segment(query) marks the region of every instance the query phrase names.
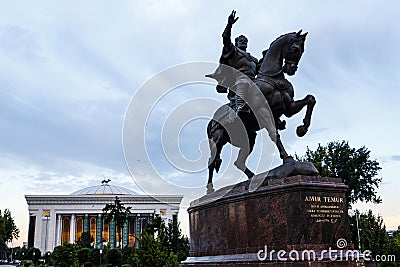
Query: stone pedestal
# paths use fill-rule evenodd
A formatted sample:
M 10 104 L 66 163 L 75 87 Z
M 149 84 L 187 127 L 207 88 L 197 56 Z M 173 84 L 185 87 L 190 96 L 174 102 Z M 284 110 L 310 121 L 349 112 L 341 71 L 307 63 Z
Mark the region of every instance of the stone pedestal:
M 283 178 L 272 177 L 264 180 L 259 176 L 250 181 L 243 182 L 233 186 L 226 187 L 192 202 L 188 210 L 190 223 L 190 257 L 180 266 L 314 266 L 353 266 L 352 262 L 338 260 L 333 262 L 321 251 L 330 249 L 335 250 L 341 249 L 337 253 L 342 253 L 348 249 L 353 249 L 349 245 L 337 248 L 337 240 L 342 239 L 349 242 L 350 238 L 345 195 L 347 187 L 339 178 L 327 178 L 312 176 L 297 175 Z M 301 253 L 307 253 L 313 250 L 317 255 L 312 259 L 308 260 L 307 255 L 303 257 Z M 296 253 L 290 251 L 297 251 L 299 257 L 297 261 L 292 261 L 289 256 L 296 257 Z M 265 250 L 268 256 L 263 259 Z

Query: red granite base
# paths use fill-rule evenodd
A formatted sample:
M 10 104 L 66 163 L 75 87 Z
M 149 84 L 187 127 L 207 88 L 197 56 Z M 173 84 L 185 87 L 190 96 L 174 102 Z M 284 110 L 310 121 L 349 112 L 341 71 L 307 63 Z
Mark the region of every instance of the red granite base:
M 192 202 L 188 210 L 190 223 L 190 257 L 180 266 L 346 266 L 354 266 L 354 263 L 345 261 L 329 261 L 277 262 L 275 258 L 268 262 L 259 261 L 254 255 L 260 250 L 267 246 L 269 251 L 273 250 L 298 251 L 310 250 L 321 251 L 329 248 L 338 250 L 337 243 L 338 239 L 350 240 L 345 194 L 348 187 L 339 179 L 297 175 L 299 176 L 270 179 L 262 182 L 261 186 L 252 191 L 250 182 L 244 182 L 231 187 L 224 188 Z M 342 249 L 353 249 L 351 244 Z

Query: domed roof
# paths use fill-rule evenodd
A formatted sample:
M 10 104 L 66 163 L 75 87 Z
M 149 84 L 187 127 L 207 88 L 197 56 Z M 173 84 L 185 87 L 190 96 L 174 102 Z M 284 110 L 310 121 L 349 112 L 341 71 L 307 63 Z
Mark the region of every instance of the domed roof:
M 106 183 L 101 184 L 103 185 L 88 187 L 74 192 L 69 195 L 137 195 L 139 194 L 135 192 L 126 188 L 121 187 L 117 186 L 109 185 Z

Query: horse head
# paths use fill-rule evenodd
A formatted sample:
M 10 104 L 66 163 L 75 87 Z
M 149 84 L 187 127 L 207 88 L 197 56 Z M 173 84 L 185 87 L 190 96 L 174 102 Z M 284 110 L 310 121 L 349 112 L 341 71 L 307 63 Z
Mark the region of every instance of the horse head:
M 302 34 L 304 35 L 301 34 L 302 30 L 298 31 L 300 32 L 288 34 L 287 38 L 287 42 L 285 46 L 283 48 L 282 53 L 283 57 L 285 60 L 284 64 L 282 68 L 283 72 L 288 74 L 289 76 L 294 75 L 297 70 L 298 66 L 298 64 L 304 51 L 304 45 L 307 34 L 308 33 Z
M 295 74 L 297 70 L 299 62 L 304 51 L 304 45 L 307 33 L 301 34 L 302 30 L 298 31 L 300 32 L 295 32 L 286 34 L 279 37 L 273 42 L 271 44 L 268 50 L 264 51 L 264 56 L 262 64 L 260 70 L 260 74 L 265 75 L 271 77 L 275 76 L 281 73 L 286 73 L 291 76 Z

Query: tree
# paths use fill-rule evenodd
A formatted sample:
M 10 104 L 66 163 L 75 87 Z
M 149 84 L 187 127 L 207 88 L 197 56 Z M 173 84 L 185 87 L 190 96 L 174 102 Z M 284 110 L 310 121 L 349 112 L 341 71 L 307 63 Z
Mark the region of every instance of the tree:
M 100 259 L 102 256 L 101 252 L 100 254 L 100 249 L 96 248 L 95 248 L 91 250 L 90 251 L 88 255 L 89 261 L 89 262 L 93 263 L 95 265 L 99 265 L 100 263 Z
M 88 248 L 82 248 L 77 251 L 77 257 L 78 261 L 81 265 L 89 261 L 89 257 L 90 249 Z
M 107 204 L 106 205 L 102 210 L 105 215 L 105 221 L 108 223 L 112 220 L 114 219 L 115 225 L 119 232 L 119 243 L 122 248 L 122 234 L 124 226 L 125 223 L 127 219 L 131 209 L 131 207 L 126 207 L 122 204 L 120 199 L 116 195 L 114 202 L 115 203 Z
M 127 246 L 122 249 L 123 256 L 122 257 L 122 264 L 127 264 L 131 266 L 138 266 L 138 265 L 137 248 Z
M 358 149 L 353 148 L 349 146 L 348 142 L 344 141 L 340 142 L 336 141 L 329 143 L 325 146 L 318 145 L 317 149 L 313 151 L 308 148 L 304 156 L 299 158 L 296 154 L 297 160 L 312 162 L 319 172 L 320 176 L 331 177 L 337 177 L 342 178 L 344 183 L 349 187 L 346 194 L 347 204 L 349 208 L 356 202 L 359 201 L 378 203 L 382 202 L 376 191 L 382 179 L 377 177 L 378 172 L 381 168 L 376 160 L 370 160 L 370 151 L 364 146 Z
M 164 267 L 166 259 L 168 255 L 168 248 L 164 246 L 162 241 L 161 241 L 159 235 L 155 238 L 150 232 L 143 231 L 139 239 L 139 246 L 138 250 L 139 266 L 143 266 Z
M 146 227 L 139 238 L 138 259 L 141 266 L 173 266 L 177 267 L 179 262 L 185 260 L 189 251 L 189 243 L 188 238 L 183 236 L 179 228 L 179 224 L 175 222 L 169 223 L 167 227 L 162 219 L 157 215 Z
M 187 256 L 188 256 L 190 247 L 188 238 L 182 235 L 181 229 L 179 227 L 179 223 L 175 222 L 170 222 L 168 225 L 168 233 L 169 247 L 169 251 L 174 253 L 177 257 L 178 262 L 180 262 L 186 260 Z
M 356 246 L 359 250 L 363 251 L 368 250 L 372 251 L 373 255 L 383 255 L 387 253 L 389 238 L 382 217 L 378 215 L 374 215 L 370 209 L 367 213 L 363 213 L 359 215 L 358 223 L 359 227 L 360 235 L 360 243 L 358 238 L 358 232 L 356 220 L 356 215 L 350 216 L 349 218 L 351 227 L 351 231 L 352 241 Z M 361 244 L 361 247 L 357 247 Z
M 77 242 L 77 246 L 81 248 L 91 248 L 94 241 L 93 235 L 92 237 L 89 232 L 84 232 L 80 235 L 82 236 L 78 238 Z
M 113 267 L 116 266 L 120 266 L 120 265 L 122 261 L 122 253 L 120 249 L 109 249 L 107 253 L 107 263 L 112 265 Z
M 38 248 L 34 248 L 32 247 L 27 250 L 25 255 L 25 259 L 30 260 L 31 260 L 34 265 L 37 266 L 42 253 L 41 252 Z
M 65 243 L 64 245 L 55 247 L 51 255 L 51 259 L 55 267 L 61 266 L 64 265 L 69 266 L 73 266 L 74 264 L 77 260 L 77 255 L 76 246 L 73 244 Z
M 0 209 L 0 249 L 6 249 L 7 247 L 7 242 L 12 242 L 13 238 L 18 239 L 19 237 L 19 230 L 15 224 L 10 211 L 9 209 L 5 209 L 3 215 Z

